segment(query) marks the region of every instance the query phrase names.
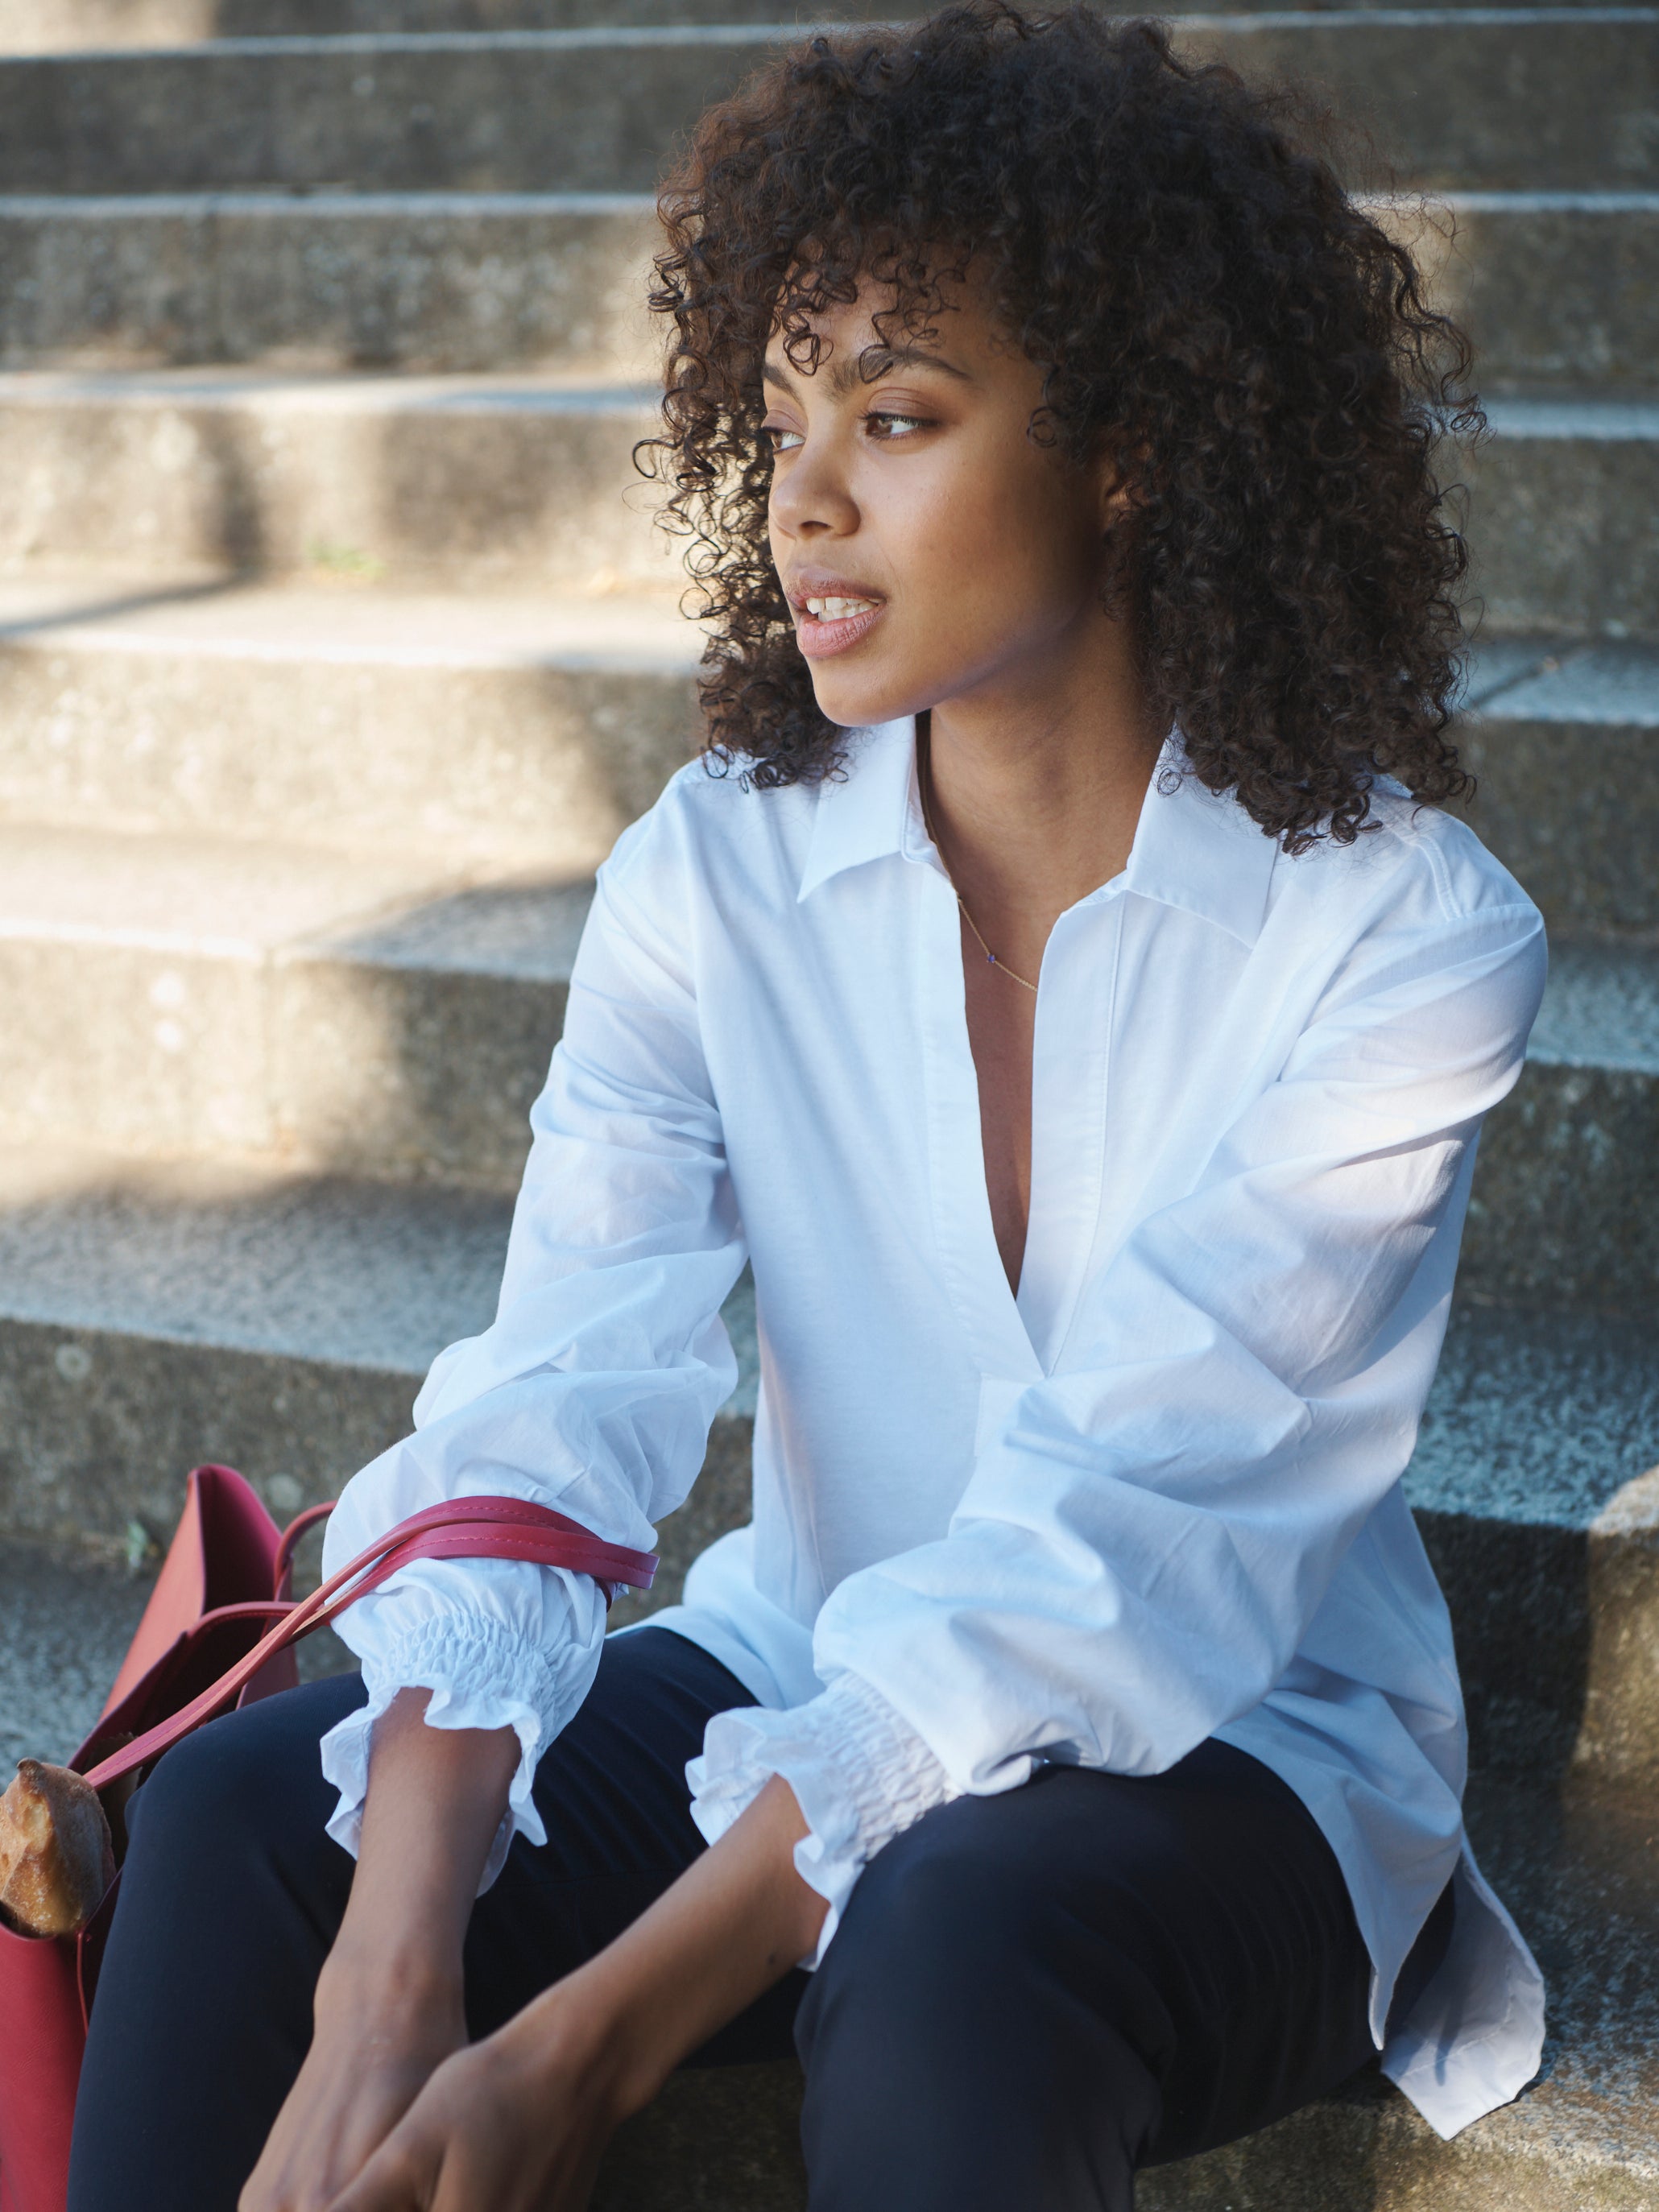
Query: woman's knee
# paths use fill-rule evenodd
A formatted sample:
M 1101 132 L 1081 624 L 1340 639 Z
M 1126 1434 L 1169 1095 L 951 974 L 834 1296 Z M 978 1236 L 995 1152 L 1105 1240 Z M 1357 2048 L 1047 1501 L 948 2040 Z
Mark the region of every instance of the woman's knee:
M 146 1881 L 158 1873 L 173 1882 L 208 1880 L 215 1887 L 256 1859 L 304 1857 L 319 1846 L 333 1796 L 322 1779 L 319 1747 L 321 1737 L 362 1696 L 356 1677 L 306 1686 L 226 1716 L 183 1741 L 164 1755 L 128 1808 L 128 1880 Z
M 893 1841 L 866 1868 L 817 1974 L 806 2008 L 820 2020 L 854 1994 L 858 2010 L 904 2017 L 920 2030 L 933 2014 L 949 2021 L 1004 1992 L 1041 1948 L 1040 1924 L 1050 1909 L 1034 1873 L 1010 1862 L 988 1835 L 981 1801 L 964 1801 L 936 1810 Z

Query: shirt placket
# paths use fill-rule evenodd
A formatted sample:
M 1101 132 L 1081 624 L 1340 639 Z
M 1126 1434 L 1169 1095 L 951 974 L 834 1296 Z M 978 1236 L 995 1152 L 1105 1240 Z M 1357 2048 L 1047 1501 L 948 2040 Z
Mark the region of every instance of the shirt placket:
M 1011 1290 L 998 1252 L 986 1183 L 977 1081 L 967 1028 L 959 923 L 955 893 L 932 856 L 918 859 L 915 914 L 918 1029 L 922 1048 L 931 1200 L 935 1244 L 944 1283 L 982 1377 L 1019 1387 L 1041 1379 L 1042 1370 Z
M 1123 906 L 1120 886 L 1104 886 L 1060 915 L 1051 933 L 1041 969 L 1034 1042 L 1030 1196 L 1027 1241 L 1018 1302 L 1024 1329 L 1044 1373 L 1054 1373 L 1088 1273 L 1099 1224 Z

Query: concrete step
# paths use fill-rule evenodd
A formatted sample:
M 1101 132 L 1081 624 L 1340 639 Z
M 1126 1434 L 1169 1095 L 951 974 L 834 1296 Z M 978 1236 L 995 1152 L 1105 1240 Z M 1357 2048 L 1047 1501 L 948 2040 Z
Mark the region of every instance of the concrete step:
M 153 1157 L 196 1151 L 375 1176 L 512 1188 L 527 1147 L 526 1117 L 561 1026 L 567 977 L 588 894 L 584 882 L 419 864 L 405 858 L 170 836 L 138 837 L 21 824 L 0 830 L 0 1134 L 18 1145 L 66 1138 Z M 1590 940 L 1557 945 L 1551 982 L 1521 1085 L 1488 1125 L 1464 1249 L 1464 1281 L 1480 1297 L 1557 1298 L 1644 1312 L 1659 1306 L 1659 951 Z
M 344 854 L 172 836 L 135 838 L 22 824 L 0 834 L 0 1133 L 17 1142 L 65 1134 L 152 1155 L 201 1150 L 511 1188 L 527 1146 L 526 1117 L 562 1024 L 566 979 L 589 895 L 587 883 L 482 875 L 380 853 Z
M 131 1522 L 164 1540 L 177 1520 L 188 1468 L 210 1458 L 240 1466 L 279 1519 L 335 1493 L 351 1473 L 408 1431 L 410 1405 L 428 1366 L 446 1344 L 485 1328 L 494 1315 L 512 1206 L 507 1196 L 439 1187 L 404 1187 L 197 1160 L 146 1163 L 61 1147 L 12 1147 L 0 1162 L 0 1534 L 122 1547 Z M 691 1500 L 662 1529 L 663 1571 L 650 1595 L 618 1601 L 617 1622 L 672 1601 L 688 1562 L 714 1534 L 744 1520 L 757 1365 L 752 1293 L 744 1279 L 725 1309 L 743 1371 L 738 1390 L 715 1425 L 703 1476 Z
M 422 34 L 557 29 L 589 25 L 773 23 L 796 16 L 805 21 L 902 18 L 922 11 L 913 3 L 885 8 L 871 0 L 836 0 L 836 4 L 790 9 L 774 0 L 9 0 L 0 26 L 0 53 L 26 54 L 184 46 L 216 39 Z M 1253 0 L 1204 0 L 1203 13 L 1249 12 Z M 1164 14 L 1192 12 L 1182 0 Z M 1350 0 L 1360 7 L 1382 4 L 1381 0 Z
M 726 24 L 211 41 L 158 52 L 21 57 L 0 63 L 0 191 L 109 193 L 258 186 L 393 190 L 647 190 L 654 185 L 664 150 L 766 56 L 775 28 Z M 1659 170 L 1653 9 L 1583 8 L 1387 9 L 1203 16 L 1182 27 L 1183 46 L 1265 76 L 1297 75 L 1326 88 L 1411 183 L 1453 189 L 1650 188 Z
M 668 602 L 616 596 L 579 599 L 400 595 L 341 582 L 282 587 L 116 572 L 68 580 L 33 575 L 0 578 L 0 820 L 51 822 L 70 828 L 245 836 L 355 851 L 387 847 L 451 866 L 487 862 L 571 876 L 588 874 L 696 745 L 696 720 L 691 679 L 702 636 Z
M 1650 1778 L 1659 1760 L 1659 1321 L 1545 1308 L 1511 1310 L 1464 1299 L 1457 1306 L 1406 1487 L 1455 1620 L 1468 1697 L 1474 1763 L 1557 1776 L 1574 1765 Z
M 527 1147 L 526 1117 L 561 1026 L 568 966 L 586 905 L 585 882 L 433 866 L 404 858 L 171 836 L 138 837 L 19 824 L 0 830 L 0 1136 L 22 1145 L 64 1137 L 153 1157 L 196 1151 L 374 1176 L 513 1188 Z M 1547 1297 L 1642 1312 L 1659 1307 L 1659 951 L 1590 940 L 1557 945 L 1548 994 L 1520 1086 L 1487 1127 L 1463 1256 L 1465 1283 L 1483 1297 Z
M 541 367 L 600 380 L 654 379 L 659 341 L 643 303 L 657 227 L 648 195 L 312 192 L 302 196 L 246 192 L 0 198 L 0 364 L 116 368 L 226 362 L 311 370 L 379 366 L 436 373 Z M 1390 217 L 1413 242 L 1442 302 L 1474 333 L 1482 387 L 1637 388 L 1650 385 L 1659 329 L 1659 192 L 1472 192 L 1390 204 Z
M 354 850 L 384 845 L 445 861 L 586 873 L 696 744 L 697 717 L 690 679 L 701 638 L 669 604 L 625 596 L 570 600 L 404 594 L 348 585 L 304 586 L 166 579 L 113 571 L 88 577 L 0 576 L 0 821 L 240 837 L 252 822 L 273 841 Z M 1542 907 L 1553 930 L 1634 935 L 1658 931 L 1659 647 L 1546 637 L 1492 639 L 1478 650 L 1458 740 L 1482 781 L 1474 822 Z
M 582 386 L 555 375 L 297 375 L 226 368 L 124 373 L 22 370 L 0 374 L 0 469 L 14 494 L 0 520 L 0 574 L 33 567 L 148 566 L 176 572 L 353 576 L 397 584 L 605 592 L 622 587 L 666 591 L 680 582 L 679 542 L 653 525 L 659 487 L 641 480 L 632 455 L 657 425 L 653 394 L 626 386 Z M 1512 398 L 1492 403 L 1492 436 L 1465 472 L 1474 485 L 1474 582 L 1491 632 L 1650 634 L 1659 630 L 1659 401 Z M 1468 457 L 1449 453 L 1443 466 L 1453 482 Z
M 1455 732 L 1460 751 L 1481 783 L 1470 819 L 1540 904 L 1553 933 L 1651 935 L 1659 933 L 1659 652 L 1652 644 L 1516 640 L 1498 641 L 1477 659 L 1467 710 Z
M 0 525 L 0 571 L 34 563 L 127 565 L 220 574 L 225 570 L 605 593 L 624 583 L 667 590 L 681 581 L 677 543 L 651 526 L 656 488 L 640 482 L 631 453 L 658 425 L 653 395 L 617 385 L 590 388 L 551 377 L 302 376 L 204 369 L 129 375 L 23 371 L 0 375 L 0 469 L 14 491 Z
M 421 192 L 204 193 L 0 198 L 0 362 L 126 367 L 161 363 L 255 362 L 309 370 L 368 366 L 448 372 L 523 366 L 556 369 L 596 380 L 654 379 L 659 342 L 644 305 L 650 256 L 658 234 L 651 198 L 641 194 Z M 1610 276 L 1646 252 L 1640 194 L 1636 214 L 1578 223 L 1588 264 L 1607 260 Z M 1623 311 L 1614 307 L 1609 356 L 1630 349 Z M 1534 223 L 1547 250 L 1568 216 Z
M 486 1325 L 493 1310 L 510 1208 L 505 1198 L 189 1163 L 139 1164 L 88 1152 L 10 1147 L 0 1177 L 0 1533 L 122 1546 L 131 1522 L 163 1538 L 177 1517 L 185 1470 L 206 1457 L 240 1465 L 280 1518 L 319 1498 L 405 1430 L 414 1389 L 439 1348 Z M 1407 1488 L 1454 1609 L 1478 1755 L 1484 1762 L 1555 1775 L 1572 1766 L 1647 1775 L 1659 1758 L 1659 1334 L 1653 1321 L 1483 1307 L 1466 1298 L 1455 1317 Z M 744 1519 L 757 1363 L 752 1295 L 742 1285 L 726 1308 L 743 1376 L 713 1437 L 704 1480 L 661 1531 L 665 1565 L 657 1589 L 618 1620 L 672 1599 L 686 1563 L 714 1534 Z
M 1486 628 L 1492 633 L 1559 630 L 1615 636 L 1659 635 L 1659 402 L 1517 397 L 1494 399 L 1488 409 L 1492 435 L 1467 471 L 1473 490 L 1474 592 L 1484 603 Z
M 1659 195 L 1649 191 L 1454 192 L 1409 209 L 1401 204 L 1395 217 L 1413 244 L 1437 304 L 1459 319 L 1476 343 L 1475 382 L 1482 392 L 1651 392 L 1659 344 Z
M 1582 1304 L 1609 1313 L 1659 1313 L 1659 951 L 1639 946 L 1570 939 L 1553 944 L 1549 985 L 1517 1089 L 1485 1125 L 1459 1279 L 1466 1291 L 1480 1298 Z

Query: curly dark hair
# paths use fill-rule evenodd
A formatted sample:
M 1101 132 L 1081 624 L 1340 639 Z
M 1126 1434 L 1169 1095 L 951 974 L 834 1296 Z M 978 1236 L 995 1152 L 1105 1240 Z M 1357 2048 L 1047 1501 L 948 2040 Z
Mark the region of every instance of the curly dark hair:
M 687 557 L 711 631 L 702 686 L 708 751 L 763 787 L 821 777 L 839 762 L 844 734 L 820 713 L 768 549 L 763 356 L 779 329 L 798 368 L 817 365 L 811 316 L 856 298 L 861 277 L 890 289 L 889 313 L 911 337 L 936 331 L 946 280 L 974 271 L 995 315 L 1045 377 L 1030 434 L 1079 462 L 1106 453 L 1133 486 L 1134 517 L 1112 563 L 1154 708 L 1180 727 L 1191 771 L 1296 853 L 1322 835 L 1349 843 L 1366 823 L 1370 786 L 1386 773 L 1425 803 L 1464 796 L 1473 787 L 1445 734 L 1460 675 L 1458 588 L 1468 556 L 1434 465 L 1440 437 L 1479 434 L 1464 335 L 1429 306 L 1412 257 L 1339 182 L 1328 119 L 1302 94 L 1249 85 L 1231 69 L 1182 59 L 1157 21 L 1112 21 L 1081 4 L 1042 17 L 975 0 L 917 24 L 811 37 L 705 116 L 659 201 L 667 234 L 650 304 L 670 319 L 662 436 L 645 442 L 641 465 L 672 483 L 664 519 L 694 539 Z

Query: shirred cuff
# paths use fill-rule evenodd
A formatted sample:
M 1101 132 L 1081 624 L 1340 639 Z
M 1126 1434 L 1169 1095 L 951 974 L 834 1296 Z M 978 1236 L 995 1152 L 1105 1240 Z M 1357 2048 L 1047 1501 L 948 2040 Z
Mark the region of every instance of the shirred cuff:
M 546 1831 L 532 1795 L 535 1771 L 542 1753 L 579 1709 L 597 1673 L 600 1646 L 570 1640 L 554 1654 L 491 1620 L 427 1618 L 362 1658 L 368 1701 L 329 1732 L 319 1744 L 324 1777 L 341 1795 L 325 1832 L 356 1857 L 358 1853 L 374 1726 L 402 1688 L 426 1688 L 432 1692 L 424 1717 L 428 1726 L 454 1729 L 514 1728 L 521 1747 L 507 1808 L 486 1860 L 477 1893 L 483 1894 L 497 1878 L 514 1837 L 522 1832 L 534 1846 L 546 1843 Z
M 717 1715 L 707 1725 L 703 1755 L 688 1763 L 692 1818 L 710 1844 L 731 1827 L 774 1773 L 788 1781 L 810 1830 L 793 1851 L 797 1872 L 829 1906 L 814 1951 L 799 1963 L 810 1970 L 820 1964 L 864 1866 L 889 1842 L 928 1811 L 961 1794 L 930 1747 L 875 1691 L 856 1676 L 842 1674 L 820 1697 L 786 1711 L 753 1706 Z

